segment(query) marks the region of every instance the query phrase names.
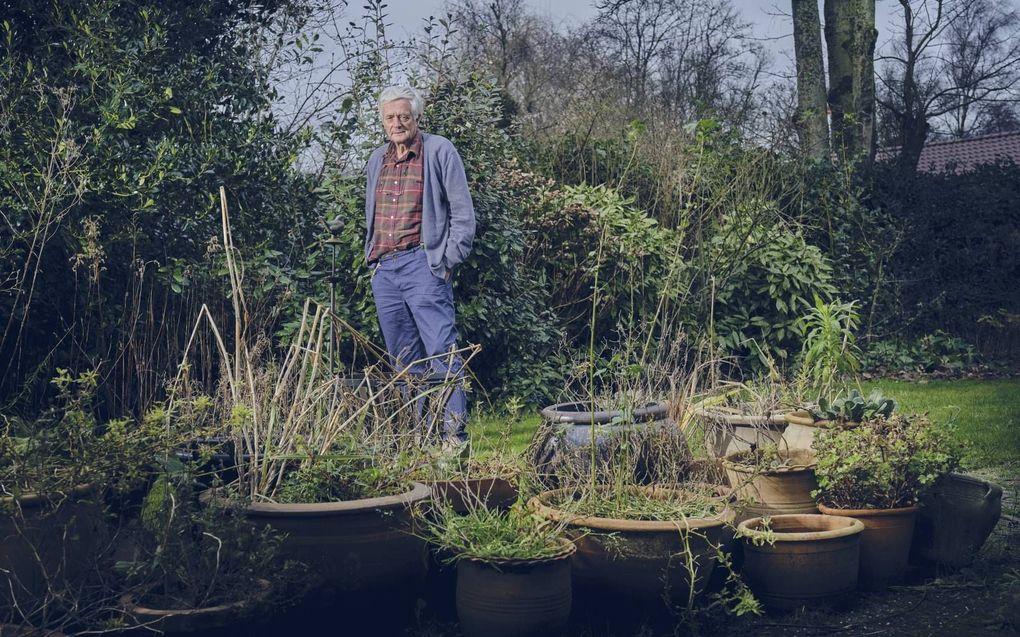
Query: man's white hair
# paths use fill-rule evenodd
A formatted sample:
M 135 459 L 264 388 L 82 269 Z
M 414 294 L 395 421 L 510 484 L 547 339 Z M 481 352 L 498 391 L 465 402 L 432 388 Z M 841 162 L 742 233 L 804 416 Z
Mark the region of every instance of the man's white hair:
M 382 113 L 382 108 L 386 103 L 401 99 L 406 99 L 410 102 L 411 114 L 416 121 L 420 118 L 423 112 L 424 104 L 422 97 L 416 90 L 408 86 L 390 86 L 383 89 L 378 99 L 380 114 Z

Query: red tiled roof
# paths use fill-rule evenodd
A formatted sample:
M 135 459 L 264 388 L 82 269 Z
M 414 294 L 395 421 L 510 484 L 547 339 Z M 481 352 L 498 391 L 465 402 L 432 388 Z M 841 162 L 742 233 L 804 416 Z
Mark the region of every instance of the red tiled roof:
M 918 171 L 934 173 L 946 171 L 951 165 L 955 167 L 955 172 L 965 172 L 983 164 L 991 164 L 1004 159 L 1020 165 L 1020 131 L 1015 131 L 962 139 L 928 142 L 923 149 L 918 164 Z M 887 147 L 879 150 L 876 157 L 880 161 L 891 161 L 898 155 L 899 147 Z

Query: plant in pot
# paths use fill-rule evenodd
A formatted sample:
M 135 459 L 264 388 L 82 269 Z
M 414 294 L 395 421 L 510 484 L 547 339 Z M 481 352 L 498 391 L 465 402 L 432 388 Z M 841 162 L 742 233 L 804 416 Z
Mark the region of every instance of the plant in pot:
M 925 415 L 895 415 L 889 418 L 879 417 L 861 422 L 859 426 L 819 430 L 815 437 L 817 489 L 815 493 L 822 514 L 858 518 L 866 526 L 861 539 L 860 585 L 869 588 L 880 588 L 902 577 L 906 569 L 920 494 L 959 464 L 960 448 L 948 426 L 935 427 Z
M 297 574 L 295 564 L 281 564 L 277 554 L 282 537 L 268 528 L 257 529 L 245 520 L 243 502 L 221 502 L 215 507 L 200 506 L 194 490 L 194 476 L 172 455 L 167 462 L 168 471 L 157 477 L 144 500 L 140 516 L 133 523 L 129 553 L 115 565 L 125 592 L 120 598 L 124 625 L 171 635 L 240 629 L 249 618 L 268 607 L 270 596 Z
M 817 513 L 817 508 L 812 491 L 817 488 L 815 476 L 816 459 L 812 451 L 807 449 L 792 449 L 771 445 L 736 452 L 725 457 L 722 462 L 739 507 L 738 521 L 756 517 L 787 514 L 806 514 Z
M 0 621 L 57 629 L 70 622 L 87 624 L 110 603 L 99 584 L 93 580 L 114 544 L 120 518 L 103 514 L 111 503 L 117 505 L 149 477 L 146 470 L 166 436 L 163 431 L 146 422 L 135 424 L 125 419 L 99 424 L 93 414 L 92 402 L 98 377 L 94 371 L 75 375 L 60 369 L 53 382 L 58 391 L 54 406 L 32 420 L 4 416 L 0 418 L 0 609 Z
M 773 373 L 760 378 L 739 383 L 727 381 L 720 384 L 699 401 L 696 411 L 705 428 L 705 447 L 710 457 L 721 458 L 735 452 L 778 443 L 786 426 L 784 416 L 791 401 L 791 389 L 773 368 Z
M 879 417 L 889 418 L 895 410 L 897 405 L 896 401 L 883 395 L 880 390 L 875 389 L 866 398 L 855 388 L 831 401 L 825 397 L 820 397 L 817 406 L 791 412 L 784 415 L 788 425 L 783 437 L 784 442 L 792 448 L 811 448 L 815 432 L 818 428 L 855 426 L 861 422 Z
M 439 501 L 424 519 L 425 537 L 439 549 L 447 562 L 456 564 L 456 607 L 462 630 L 467 637 L 489 637 L 550 634 L 565 625 L 571 612 L 572 586 L 570 557 L 575 553 L 575 545 L 564 537 L 564 525 L 539 516 L 519 502 L 505 511 L 487 507 L 477 502 L 468 503 L 465 511 L 458 510 L 448 501 Z

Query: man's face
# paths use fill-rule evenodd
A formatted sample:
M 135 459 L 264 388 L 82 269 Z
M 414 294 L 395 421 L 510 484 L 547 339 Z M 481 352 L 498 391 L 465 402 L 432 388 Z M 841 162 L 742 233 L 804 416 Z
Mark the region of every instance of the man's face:
M 385 131 L 391 142 L 400 145 L 407 145 L 411 143 L 417 134 L 418 129 L 417 124 L 412 115 L 410 100 L 404 99 L 398 99 L 382 104 L 382 118 Z

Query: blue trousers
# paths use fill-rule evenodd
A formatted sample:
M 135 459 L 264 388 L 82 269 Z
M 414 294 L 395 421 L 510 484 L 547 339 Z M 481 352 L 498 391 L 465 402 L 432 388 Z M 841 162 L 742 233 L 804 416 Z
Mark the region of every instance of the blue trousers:
M 443 436 L 448 439 L 466 440 L 466 398 L 463 386 L 463 361 L 459 355 L 441 356 L 456 349 L 457 335 L 452 283 L 434 275 L 428 265 L 425 252 L 421 247 L 386 256 L 375 264 L 371 281 L 379 322 L 388 352 L 396 369 L 402 369 L 422 359 L 436 356 L 425 365 L 420 363 L 414 365 L 410 372 L 422 377 L 429 376 L 435 379 L 455 379 L 443 412 Z

